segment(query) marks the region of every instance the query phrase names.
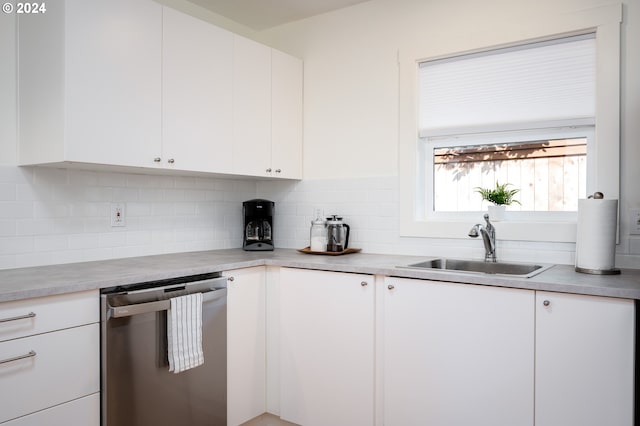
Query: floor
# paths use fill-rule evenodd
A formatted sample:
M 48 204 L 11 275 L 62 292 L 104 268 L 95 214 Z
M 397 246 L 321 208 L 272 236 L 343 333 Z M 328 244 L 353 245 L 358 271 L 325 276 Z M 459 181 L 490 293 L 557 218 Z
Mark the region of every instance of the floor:
M 269 414 L 264 414 L 247 422 L 241 426 L 297 426 L 296 424 L 292 423 L 282 420 L 276 416 Z

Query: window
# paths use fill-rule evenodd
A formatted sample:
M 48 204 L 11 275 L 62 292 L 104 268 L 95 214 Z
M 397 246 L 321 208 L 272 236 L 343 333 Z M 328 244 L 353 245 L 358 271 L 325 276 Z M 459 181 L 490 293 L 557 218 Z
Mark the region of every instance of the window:
M 509 208 L 518 211 L 577 211 L 577 198 L 585 198 L 586 190 L 586 169 L 587 137 L 577 137 L 576 138 L 483 145 L 453 146 L 444 147 L 436 145 L 433 149 L 433 210 L 437 212 L 470 211 L 483 210 L 485 206 L 476 190 L 477 187 L 492 188 L 496 182 L 508 183 L 520 191 L 515 198 L 519 202 Z
M 500 239 L 559 242 L 575 242 L 576 224 L 575 199 L 596 191 L 604 192 L 607 198 L 619 198 L 620 112 L 620 24 L 622 20 L 622 8 L 619 3 L 562 15 L 544 15 L 504 27 L 497 32 L 473 33 L 480 37 L 456 37 L 446 45 L 451 51 L 447 54 L 442 45 L 416 41 L 415 47 L 407 46 L 399 51 L 399 180 L 401 237 L 467 238 L 469 222 L 481 220 L 480 212 L 486 209 L 477 197 L 465 204 L 473 187 L 506 182 L 520 185 L 523 206 L 514 206 L 508 219 L 500 224 Z M 568 70 L 583 69 L 582 77 L 550 78 L 547 58 L 569 59 L 576 50 L 582 52 L 577 61 L 588 65 L 564 66 Z M 526 71 L 512 78 L 497 77 L 478 83 L 479 69 L 503 55 L 514 59 L 499 64 L 498 69 L 520 69 Z M 516 181 L 517 169 L 531 167 L 539 168 L 533 179 Z M 542 90 L 534 85 L 532 90 L 520 77 L 531 80 L 561 82 Z M 518 55 L 535 57 L 538 48 L 547 51 L 532 62 L 520 62 Z M 444 78 L 430 88 L 432 78 L 423 79 L 424 73 Z M 578 48 L 558 55 L 567 44 Z M 456 69 L 456 63 L 469 60 L 463 66 Z M 459 84 L 442 84 L 451 78 Z M 443 180 L 456 187 L 444 187 Z
M 425 215 L 440 212 L 482 211 L 485 207 L 475 187 L 492 187 L 498 182 L 511 184 L 519 190 L 518 202 L 509 209 L 521 211 L 577 211 L 577 199 L 585 197 L 587 184 L 588 144 L 595 120 L 595 37 L 593 33 L 477 53 L 421 63 L 419 76 L 420 98 L 419 112 L 420 140 L 426 161 L 417 167 L 424 170 L 425 180 L 418 183 L 418 191 L 425 191 Z M 569 131 L 575 136 L 566 138 Z

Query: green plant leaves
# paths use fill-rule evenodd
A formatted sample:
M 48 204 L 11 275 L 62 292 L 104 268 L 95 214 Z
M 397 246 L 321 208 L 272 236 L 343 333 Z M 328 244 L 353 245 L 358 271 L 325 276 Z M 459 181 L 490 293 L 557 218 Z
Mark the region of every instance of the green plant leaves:
M 521 204 L 519 201 L 513 198 L 520 190 L 518 189 L 507 189 L 508 186 L 513 186 L 510 183 L 500 184 L 496 180 L 496 185 L 495 189 L 491 189 L 479 187 L 474 188 L 476 192 L 477 192 L 481 195 L 483 199 L 497 205 L 509 205 L 513 203 Z

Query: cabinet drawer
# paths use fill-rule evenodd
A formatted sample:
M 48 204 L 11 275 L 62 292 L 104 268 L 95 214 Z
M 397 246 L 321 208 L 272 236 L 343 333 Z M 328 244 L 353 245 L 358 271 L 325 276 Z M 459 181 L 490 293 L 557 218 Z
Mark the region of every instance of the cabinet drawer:
M 71 425 L 96 426 L 100 426 L 100 401 L 99 392 L 91 395 L 19 418 L 2 424 L 2 426 L 40 426 L 44 425 L 51 426 L 67 426 Z
M 88 291 L 6 302 L 0 304 L 0 342 L 62 329 L 99 322 L 99 294 L 97 290 Z
M 88 395 L 99 391 L 99 323 L 3 342 L 0 345 L 0 422 L 12 419 Z M 1 362 L 30 354 L 34 355 L 7 362 Z

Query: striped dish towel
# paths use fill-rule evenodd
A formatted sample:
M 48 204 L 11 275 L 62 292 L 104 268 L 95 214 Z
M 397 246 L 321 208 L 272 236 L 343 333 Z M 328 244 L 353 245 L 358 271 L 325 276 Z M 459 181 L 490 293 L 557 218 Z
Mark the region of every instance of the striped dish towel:
M 181 372 L 198 366 L 204 364 L 204 355 L 202 347 L 202 293 L 196 293 L 188 295 L 170 298 L 170 307 L 167 313 L 167 329 L 169 370 L 177 374 Z

